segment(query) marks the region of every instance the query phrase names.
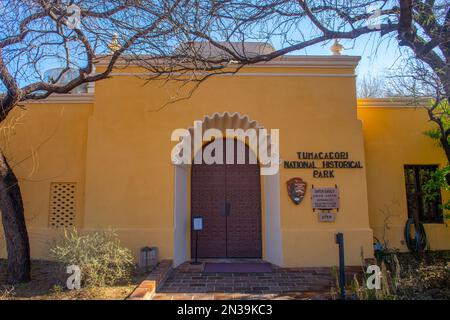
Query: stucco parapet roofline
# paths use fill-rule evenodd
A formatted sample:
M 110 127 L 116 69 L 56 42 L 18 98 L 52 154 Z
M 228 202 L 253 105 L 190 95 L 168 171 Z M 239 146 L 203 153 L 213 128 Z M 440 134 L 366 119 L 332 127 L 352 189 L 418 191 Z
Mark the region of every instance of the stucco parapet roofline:
M 57 103 L 74 104 L 88 104 L 94 102 L 94 93 L 70 93 L 68 94 L 53 94 L 45 99 L 35 100 L 27 100 L 21 103 L 26 104 L 49 104 L 49 103 L 53 104 Z
M 361 56 L 335 55 L 285 55 L 266 62 L 261 62 L 244 66 L 247 68 L 275 68 L 273 67 L 281 68 L 285 67 L 298 68 L 355 68 L 361 59 Z M 147 60 L 154 59 L 154 63 L 158 63 L 158 60 L 149 55 L 142 55 L 138 57 L 123 56 L 116 62 L 115 67 L 138 66 L 138 59 Z M 110 56 L 99 56 L 96 60 L 96 66 L 107 66 L 109 62 Z M 164 59 L 160 59 L 160 63 L 164 64 Z
M 429 102 L 431 98 L 425 98 L 400 97 L 396 98 L 392 97 L 387 98 L 363 98 L 357 99 L 357 107 L 366 108 L 364 107 L 385 108 L 413 108 L 422 107 L 426 106 Z

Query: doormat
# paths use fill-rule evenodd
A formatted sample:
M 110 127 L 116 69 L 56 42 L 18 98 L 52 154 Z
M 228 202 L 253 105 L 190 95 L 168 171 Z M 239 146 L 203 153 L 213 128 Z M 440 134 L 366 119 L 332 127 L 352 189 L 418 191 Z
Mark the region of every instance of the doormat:
M 243 263 L 206 263 L 203 272 L 206 273 L 269 273 L 273 272 L 271 264 L 267 263 L 247 263 L 241 262 Z

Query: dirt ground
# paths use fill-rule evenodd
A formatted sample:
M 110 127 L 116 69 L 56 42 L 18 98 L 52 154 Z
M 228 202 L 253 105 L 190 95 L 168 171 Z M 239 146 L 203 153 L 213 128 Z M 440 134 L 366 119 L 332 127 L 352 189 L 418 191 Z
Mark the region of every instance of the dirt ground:
M 145 274 L 135 274 L 129 283 L 118 286 L 97 288 L 83 288 L 79 290 L 69 290 L 65 288 L 65 280 L 68 276 L 63 273 L 61 266 L 54 262 L 39 260 L 32 260 L 31 281 L 27 283 L 13 286 L 6 284 L 6 260 L 0 259 L 0 300 L 7 300 L 11 299 L 18 300 L 22 299 L 29 300 L 124 300 L 145 277 Z

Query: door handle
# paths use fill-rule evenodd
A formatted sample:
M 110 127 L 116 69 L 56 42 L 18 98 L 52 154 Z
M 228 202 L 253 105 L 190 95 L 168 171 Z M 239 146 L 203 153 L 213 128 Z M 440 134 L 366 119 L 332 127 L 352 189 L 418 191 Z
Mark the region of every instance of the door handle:
M 223 206 L 221 208 L 220 213 L 225 216 L 229 216 L 231 212 L 231 203 L 227 202 L 224 202 Z
M 231 211 L 231 203 L 227 202 L 225 204 L 225 215 L 228 216 L 230 215 Z

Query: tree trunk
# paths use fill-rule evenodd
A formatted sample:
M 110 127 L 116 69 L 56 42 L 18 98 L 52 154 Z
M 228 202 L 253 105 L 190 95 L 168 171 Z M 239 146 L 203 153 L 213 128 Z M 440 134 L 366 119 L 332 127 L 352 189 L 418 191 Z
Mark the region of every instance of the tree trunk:
M 412 27 L 413 16 L 412 7 L 412 0 L 399 0 L 400 10 L 398 26 L 398 34 L 400 42 L 400 46 L 404 44 L 404 42 L 408 42 L 412 41 L 414 37 L 414 33 Z
M 443 148 L 447 158 L 447 163 L 450 164 L 450 145 L 448 142 L 448 138 L 446 137 L 443 139 L 442 137 L 440 140 L 442 147 Z M 446 177 L 446 180 L 449 185 L 450 185 L 450 175 L 449 173 Z
M 7 282 L 11 284 L 16 284 L 30 281 L 30 252 L 28 235 L 25 222 L 24 211 L 21 193 L 17 178 L 12 170 L 3 154 L 0 151 L 0 211 L 2 215 L 2 220 L 5 237 L 7 253 Z

